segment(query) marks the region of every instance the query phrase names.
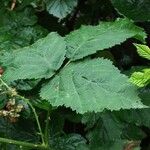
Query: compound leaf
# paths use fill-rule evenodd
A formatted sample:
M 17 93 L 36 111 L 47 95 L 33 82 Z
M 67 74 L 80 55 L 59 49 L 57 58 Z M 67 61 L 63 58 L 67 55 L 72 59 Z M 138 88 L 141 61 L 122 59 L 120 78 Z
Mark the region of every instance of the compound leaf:
M 145 106 L 140 102 L 138 97 L 136 91 L 135 87 L 133 86 L 127 81 L 129 79 L 124 75 L 120 74 L 119 70 L 113 66 L 109 60 L 101 59 L 94 59 L 76 63 L 72 63 L 67 66 L 61 71 L 59 75 L 58 75 L 45 85 L 43 87 L 41 90 L 40 96 L 44 99 L 48 100 L 53 106 L 58 106 L 65 105 L 66 107 L 70 107 L 78 112 L 82 114 L 86 112 L 100 112 L 104 110 L 104 109 L 115 110 L 135 108 L 141 108 Z

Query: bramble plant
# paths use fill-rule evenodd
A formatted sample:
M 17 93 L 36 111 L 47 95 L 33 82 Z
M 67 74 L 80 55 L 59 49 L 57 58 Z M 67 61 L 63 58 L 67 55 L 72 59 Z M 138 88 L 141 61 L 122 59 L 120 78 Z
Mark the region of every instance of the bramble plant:
M 146 28 L 149 24 L 150 17 L 147 12 L 150 12 L 150 3 L 148 0 L 142 1 L 110 0 L 112 1 L 86 0 L 2 0 L 0 4 L 0 93 L 0 149 L 5 150 L 20 150 L 18 149 L 28 150 L 38 149 L 53 150 L 149 150 L 150 146 L 149 140 L 150 122 L 149 96 L 150 74 L 149 64 L 150 56 L 150 48 L 146 46 L 150 31 Z M 138 56 L 135 47 L 137 48 Z
M 150 68 L 146 68 L 144 69 L 143 69 L 139 72 L 134 72 L 131 77 L 130 79 L 132 83 L 133 83 L 138 86 L 141 87 L 148 85 L 150 82 Z M 139 44 L 134 45 L 137 47 L 138 54 L 142 57 L 146 58 L 146 59 L 150 60 L 150 48 L 148 46 Z

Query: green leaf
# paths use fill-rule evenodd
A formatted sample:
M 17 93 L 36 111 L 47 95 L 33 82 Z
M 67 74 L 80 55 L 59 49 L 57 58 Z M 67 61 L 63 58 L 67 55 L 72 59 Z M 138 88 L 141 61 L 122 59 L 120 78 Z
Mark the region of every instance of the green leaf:
M 46 37 L 39 40 L 35 43 L 32 45 L 18 50 L 13 53 L 13 56 L 11 64 L 8 67 L 5 72 L 3 76 L 3 79 L 8 82 L 20 79 L 31 79 L 46 78 L 50 78 L 59 68 L 62 64 L 64 59 L 65 59 L 66 47 L 65 43 L 62 37 L 55 33 L 51 33 Z
M 140 87 L 143 87 L 149 84 L 150 82 L 150 69 L 148 68 L 144 69 L 140 70 L 142 71 L 136 72 L 135 72 L 131 75 L 130 80 L 132 83 Z M 137 49 L 138 54 L 142 57 L 146 58 L 146 59 L 150 60 L 150 48 L 148 46 L 139 44 L 135 44 L 135 45 Z
M 116 148 L 112 149 L 114 143 L 118 144 L 117 143 L 117 142 L 123 139 L 126 140 L 141 140 L 145 135 L 140 128 L 137 127 L 133 124 L 128 124 L 124 119 L 123 121 L 116 115 L 117 113 L 119 116 L 120 112 L 117 111 L 116 114 L 114 113 L 112 112 L 107 112 L 99 113 L 95 114 L 95 116 L 93 114 L 87 114 L 83 116 L 83 120 L 85 125 L 89 126 L 89 123 L 94 120 L 94 125 L 95 126 L 91 126 L 91 127 L 87 132 L 87 137 L 89 140 L 90 144 L 90 148 L 93 150 L 101 150 L 106 149 L 106 150 L 110 148 L 112 150 L 113 150 Z M 99 116 L 99 119 L 95 120 L 95 122 L 94 119 L 96 115 L 96 117 L 97 119 Z M 127 113 L 126 116 L 127 117 L 128 117 Z M 93 119 L 91 116 L 93 115 Z M 124 142 L 124 146 L 126 145 Z M 118 149 L 121 150 L 121 149 L 122 148 Z
M 48 100 L 53 106 L 60 106 L 65 105 L 66 107 L 70 107 L 74 110 L 81 114 L 89 111 L 100 112 L 105 109 L 114 110 L 126 109 L 135 108 L 140 108 L 144 107 L 138 98 L 136 90 L 134 86 L 128 82 L 128 78 L 124 75 L 120 74 L 119 70 L 113 66 L 109 60 L 101 59 L 96 59 L 92 60 L 88 60 L 83 62 L 72 63 L 67 66 L 54 78 L 41 89 L 40 96 L 44 99 Z
M 33 121 L 29 120 L 25 120 L 21 119 L 17 123 L 13 124 L 10 122 L 5 118 L 5 119 L 1 117 L 0 120 L 0 134 L 1 136 L 4 135 L 4 138 L 7 138 L 16 140 L 32 142 L 36 143 L 37 142 L 38 144 L 39 140 L 39 137 L 37 133 L 37 131 L 35 127 L 35 123 L 34 125 Z
M 103 113 L 105 114 L 101 114 L 100 117 L 101 117 L 96 124 L 93 129 L 89 131 L 88 136 L 89 139 L 92 145 L 92 143 L 99 144 L 97 143 L 103 144 L 109 141 L 113 141 L 120 140 L 121 138 L 122 132 L 124 128 L 124 123 L 120 122 L 117 119 L 113 114 L 109 113 Z
M 114 5 L 119 12 L 127 17 L 136 21 L 146 21 L 150 20 L 150 15 L 147 14 L 150 14 L 150 1 L 148 0 L 111 0 L 113 5 Z
M 10 11 L 2 7 L 0 10 L 0 50 L 4 50 L 8 51 L 9 50 L 13 50 L 22 47 L 27 46 L 31 44 L 40 38 L 41 38 L 48 34 L 47 30 L 40 26 L 36 24 L 37 22 L 37 17 L 34 13 L 34 10 L 30 8 L 27 8 L 22 11 Z
M 85 124 L 86 124 L 86 126 L 85 130 L 89 130 L 93 128 L 95 125 L 97 121 L 98 123 L 98 121 L 100 117 L 99 113 L 93 113 L 95 112 L 91 113 L 87 113 L 83 115 L 82 119 L 82 123 Z
M 81 145 L 82 146 L 86 147 L 86 141 L 81 135 L 77 134 L 68 134 L 70 135 L 62 136 L 58 136 L 58 135 L 51 137 L 50 142 L 51 147 L 55 148 L 53 149 L 56 150 L 81 150 L 79 149 L 84 150 L 84 149 L 81 149 Z M 85 150 L 89 150 L 87 149 L 85 147 Z
M 60 19 L 64 18 L 70 13 L 71 13 L 75 6 L 77 6 L 77 0 L 46 0 L 46 8 L 49 13 L 50 14 L 51 14 L 59 18 Z
M 136 26 L 130 21 L 127 19 L 119 19 L 114 22 L 105 22 L 101 23 L 97 26 L 83 26 L 79 29 L 70 33 L 70 34 L 66 36 L 67 46 L 67 57 L 71 59 L 72 60 L 76 60 L 95 53 L 99 50 L 103 50 L 114 46 L 118 44 L 120 44 L 130 38 L 134 37 L 142 41 L 146 38 L 146 35 L 143 29 Z
M 137 142 L 135 141 L 131 141 L 131 142 L 127 140 L 118 140 L 116 141 L 108 142 L 102 145 L 98 145 L 98 146 L 93 144 L 91 147 L 92 150 L 124 150 L 124 149 L 129 147 L 129 148 L 134 145 L 134 149 L 131 150 L 140 150 L 140 148 L 141 147 L 137 146 Z
M 136 46 L 138 54 L 142 57 L 146 58 L 146 59 L 150 60 L 150 48 L 148 46 L 139 44 L 133 44 Z
M 34 13 L 34 10 L 33 9 L 29 7 L 30 8 L 27 8 L 22 11 L 11 11 L 7 9 L 1 8 L 0 11 L 0 17 L 1 21 L 0 23 L 0 27 L 3 26 L 8 25 L 9 27 L 24 26 L 31 26 L 36 24 L 38 18 L 37 17 Z
M 131 75 L 130 80 L 132 83 L 140 87 L 143 87 L 149 84 L 150 82 L 150 69 L 144 69 L 140 72 L 135 72 Z
M 40 81 L 41 80 L 18 80 L 13 82 L 12 81 L 11 86 L 12 86 L 16 88 L 17 90 L 21 90 L 25 91 L 33 89 Z
M 150 106 L 150 99 L 149 101 L 150 95 L 150 86 L 146 86 L 148 87 L 140 88 L 139 92 L 139 96 L 142 100 L 143 104 L 148 105 L 146 106 Z
M 39 99 L 33 99 L 32 97 L 32 104 L 38 108 L 42 109 L 47 111 L 51 109 L 51 105 L 45 100 L 46 101 Z
M 147 109 L 143 109 L 127 110 L 123 110 L 118 112 L 114 112 L 118 119 L 119 117 L 121 121 L 130 123 L 134 124 L 138 126 L 145 126 L 150 127 L 150 110 L 148 107 Z

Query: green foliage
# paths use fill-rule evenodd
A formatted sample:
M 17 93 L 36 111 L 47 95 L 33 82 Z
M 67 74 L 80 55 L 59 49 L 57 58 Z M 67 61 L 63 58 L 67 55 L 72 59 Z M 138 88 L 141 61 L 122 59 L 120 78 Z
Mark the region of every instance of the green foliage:
M 66 47 L 63 38 L 62 38 L 55 33 L 50 33 L 46 38 L 38 40 L 36 43 L 31 46 L 23 48 L 22 50 L 18 50 L 13 53 L 12 56 L 12 61 L 5 73 L 3 77 L 3 79 L 7 81 L 7 82 L 16 80 L 21 79 L 34 79 L 45 78 L 49 78 L 58 70 L 62 63 L 63 62 L 65 53 L 66 53 L 65 48 Z
M 60 72 L 60 73 L 53 78 L 49 83 L 42 88 L 41 95 L 40 93 L 41 98 L 48 100 L 52 106 L 60 106 L 65 105 L 66 107 L 70 107 L 80 113 L 84 113 L 90 111 L 100 112 L 106 109 L 115 110 L 135 108 L 140 108 L 144 107 L 139 101 L 135 88 L 127 82 L 128 79 L 119 72 L 109 61 L 101 59 L 97 60 L 89 60 L 77 63 L 71 63 L 70 65 L 66 65 Z M 7 82 L 8 82 L 20 79 L 30 79 L 49 78 L 53 76 L 60 67 L 65 59 L 66 47 L 65 43 L 62 37 L 59 36 L 55 33 L 51 33 L 46 37 L 37 41 L 37 42 L 30 46 L 18 50 L 11 54 L 11 62 L 8 66 L 2 78 Z M 112 42 L 112 38 L 108 38 L 108 43 L 114 43 L 118 44 L 118 40 L 120 41 L 126 40 L 127 33 L 131 36 L 141 37 L 141 39 L 145 39 L 145 34 L 142 30 L 137 27 L 132 25 L 134 29 L 128 32 L 124 28 L 121 32 L 123 36 L 122 40 L 117 29 L 117 34 L 120 38 L 116 39 Z M 81 52 L 78 54 L 82 54 L 82 57 L 90 54 L 94 52 L 88 52 L 88 47 L 81 43 L 81 46 L 78 46 L 75 52 L 81 47 Z M 120 20 L 110 24 L 112 24 L 112 30 L 114 25 L 116 24 L 123 27 L 125 21 L 125 26 L 128 27 L 127 22 L 129 22 L 130 27 L 130 22 L 126 20 Z M 72 33 L 67 36 L 66 41 L 70 45 L 71 49 L 75 44 L 71 41 Z M 98 49 L 99 45 L 96 40 L 92 40 L 97 42 L 90 45 L 90 51 Z M 83 30 L 89 34 L 88 38 L 93 36 L 90 35 L 89 29 L 88 27 Z M 97 30 L 91 33 L 97 38 L 101 38 L 97 34 Z M 101 29 L 105 29 L 110 25 L 105 22 Z M 79 34 L 74 35 L 83 35 L 82 29 L 77 31 Z M 109 35 L 113 31 L 109 31 L 108 37 Z M 80 58 L 78 55 L 76 59 Z M 100 28 L 102 26 L 97 26 L 98 27 Z M 93 27 L 89 27 L 91 28 L 96 29 Z M 82 48 L 82 44 L 84 48 L 86 49 Z M 90 43 L 87 43 L 88 46 Z M 123 102 L 126 100 L 126 103 Z M 67 50 L 68 53 L 68 47 Z
M 12 86 L 16 88 L 18 90 L 26 90 L 24 91 L 29 90 L 30 90 L 34 88 L 40 81 L 41 80 L 18 80 L 14 82 L 12 82 Z
M 150 104 L 149 100 L 150 94 L 150 68 L 149 70 L 150 51 L 149 44 L 150 24 L 149 20 L 150 4 L 149 0 L 112 0 L 110 1 L 102 0 L 11 0 L 1 0 L 0 7 L 0 149 L 5 150 L 31 150 L 35 149 L 48 150 L 122 150 L 126 149 L 139 150 L 149 150 L 150 145 L 148 145 L 150 129 Z
M 134 72 L 131 77 L 131 82 L 140 87 L 144 87 L 144 86 L 149 84 L 150 82 L 150 69 L 144 69 L 140 72 Z
M 119 12 L 127 17 L 136 21 L 145 21 L 150 20 L 150 16 L 147 14 L 150 14 L 150 1 L 148 0 L 111 0 L 112 2 L 112 3 Z
M 148 46 L 139 44 L 135 44 L 135 45 L 137 49 L 138 54 L 142 57 L 146 58 L 146 59 L 150 60 L 150 48 Z
M 68 0 L 46 0 L 46 8 L 49 13 L 59 18 L 60 19 L 64 18 L 65 17 L 70 13 L 72 12 L 74 7 L 77 6 L 77 0 L 70 0 L 72 1 Z
M 20 12 L 15 11 L 11 11 L 3 8 L 0 8 L 0 21 L 1 19 L 0 26 L 0 50 L 8 50 L 17 49 L 24 46 L 27 46 L 34 42 L 38 39 L 43 37 L 47 34 L 47 30 L 36 24 L 37 22 L 37 18 L 34 13 L 33 9 L 29 8 L 27 8 Z
M 86 56 L 96 53 L 96 51 L 101 50 L 103 50 L 111 47 L 117 44 L 120 44 L 129 38 L 135 37 L 136 38 L 142 41 L 145 39 L 146 35 L 141 28 L 140 28 L 136 26 L 131 22 L 127 19 L 119 19 L 114 22 L 109 22 L 101 23 L 97 26 L 82 26 L 81 29 L 71 32 L 70 34 L 66 36 L 67 46 L 67 57 L 71 59 L 71 60 L 75 60 L 80 59 Z
M 61 138 L 61 135 L 57 135 L 53 137 L 50 140 L 51 145 L 53 146 L 55 150 L 59 150 L 57 149 L 62 150 L 88 150 L 88 148 L 86 146 L 86 140 L 84 138 L 77 134 L 69 134 L 71 135 L 63 136 Z
M 53 106 L 58 106 L 65 105 L 66 107 L 70 107 L 80 113 L 84 113 L 90 111 L 100 112 L 106 109 L 114 110 L 134 108 L 141 108 L 143 107 L 138 98 L 135 89 L 132 85 L 127 82 L 127 78 L 123 75 L 121 75 L 117 68 L 114 67 L 109 60 L 101 59 L 97 59 L 93 60 L 87 60 L 83 62 L 75 63 L 71 63 L 70 65 L 66 66 L 64 70 L 62 70 L 60 74 L 54 78 L 42 88 L 41 93 L 41 97 L 48 100 Z M 123 102 L 126 101 L 126 103 Z
M 141 125 L 145 126 L 144 125 L 148 127 L 150 127 L 150 119 L 149 117 L 145 118 L 147 117 L 144 117 L 149 115 L 150 111 L 150 109 L 141 109 L 143 110 L 139 109 L 140 110 L 136 109 L 138 110 L 129 110 L 131 111 L 127 110 L 123 110 L 118 113 L 119 112 L 115 112 L 115 115 L 121 120 L 129 123 L 133 123 L 138 126 L 143 126 Z
M 136 85 L 140 87 L 143 87 L 149 84 L 150 82 L 150 69 L 148 68 L 146 68 L 139 72 L 134 72 L 131 76 L 130 81 Z M 142 57 L 146 58 L 146 59 L 150 60 L 150 48 L 148 46 L 139 44 L 135 44 L 135 45 L 137 49 L 138 54 Z
M 104 149 L 108 149 L 113 150 L 114 146 L 117 149 L 121 148 L 126 145 L 127 141 L 135 139 L 138 140 L 145 136 L 144 132 L 137 126 L 134 125 L 136 119 L 134 119 L 133 124 L 129 124 L 130 122 L 127 123 L 126 121 L 128 112 L 126 111 L 122 112 L 108 112 L 93 114 L 87 114 L 83 117 L 82 122 L 87 125 L 87 131 L 88 129 L 87 136 L 88 140 L 89 138 L 90 144 L 90 148 L 95 150 Z M 92 123 L 94 125 L 90 126 L 92 125 L 88 125 Z M 126 118 L 122 118 L 125 116 L 126 116 Z M 127 120 L 130 120 L 131 119 L 131 118 Z

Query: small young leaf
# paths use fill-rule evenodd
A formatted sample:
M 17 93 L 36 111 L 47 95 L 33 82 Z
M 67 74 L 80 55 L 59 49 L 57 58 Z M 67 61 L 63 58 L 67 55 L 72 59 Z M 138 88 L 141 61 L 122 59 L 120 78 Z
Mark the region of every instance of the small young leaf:
M 140 72 L 135 72 L 131 75 L 130 80 L 132 83 L 140 87 L 143 87 L 149 84 L 150 82 L 150 69 L 144 69 Z
M 142 57 L 146 58 L 146 59 L 150 60 L 150 48 L 148 46 L 139 44 L 133 44 L 136 46 L 138 54 Z

